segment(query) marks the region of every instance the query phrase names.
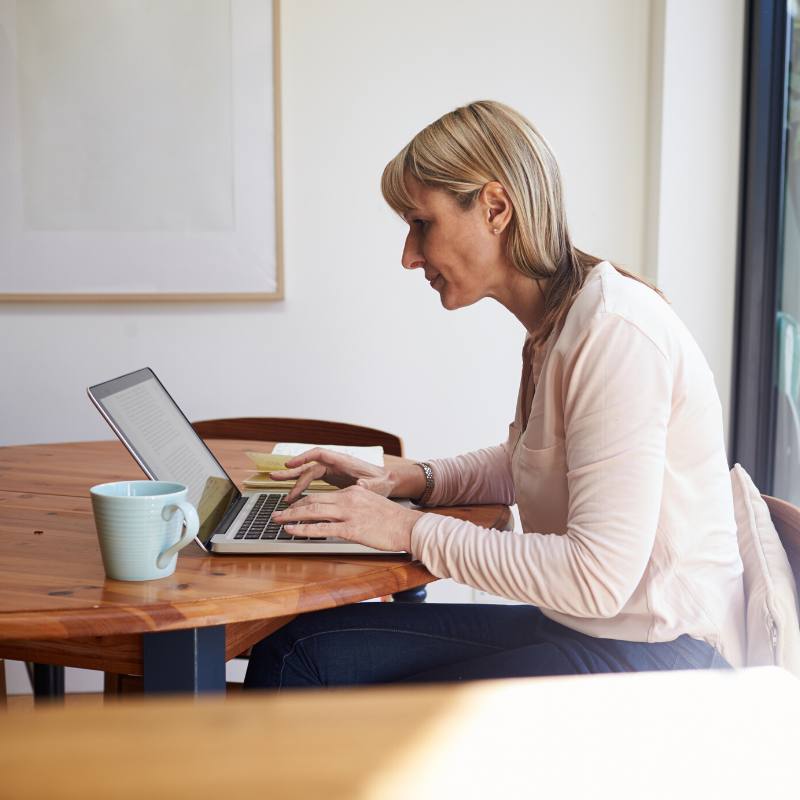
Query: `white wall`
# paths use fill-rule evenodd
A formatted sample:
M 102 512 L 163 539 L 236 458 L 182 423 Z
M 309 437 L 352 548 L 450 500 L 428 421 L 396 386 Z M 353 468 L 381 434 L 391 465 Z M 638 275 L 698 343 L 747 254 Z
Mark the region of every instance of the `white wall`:
M 653 7 L 653 46 L 651 56 L 650 213 L 657 223 L 649 229 L 647 273 L 655 279 L 698 342 L 713 370 L 725 413 L 728 434 L 732 374 L 743 59 L 744 0 L 655 0 Z
M 0 444 L 104 438 L 110 435 L 83 393 L 84 386 L 145 365 L 154 367 L 192 419 L 240 415 L 297 415 L 352 421 L 392 430 L 405 438 L 408 454 L 418 457 L 450 454 L 500 441 L 510 420 L 518 379 L 521 327 L 491 300 L 454 314 L 445 313 L 419 273 L 407 274 L 398 266 L 404 231 L 381 201 L 377 185 L 383 165 L 421 127 L 457 104 L 483 97 L 502 99 L 526 113 L 549 138 L 563 166 L 573 234 L 579 246 L 656 278 L 698 340 L 715 372 L 726 412 L 730 395 L 743 0 L 575 0 L 498 0 L 489 6 L 474 0 L 407 0 L 403 4 L 359 0 L 292 0 L 283 4 L 285 188 L 287 301 L 269 304 L 111 305 L 99 306 L 0 305 Z
M 420 273 L 406 273 L 398 264 L 405 231 L 379 197 L 379 177 L 385 163 L 423 126 L 460 103 L 485 97 L 506 101 L 528 115 L 550 140 L 563 166 L 574 235 L 578 245 L 636 268 L 642 262 L 649 4 L 640 0 L 582 0 L 565 4 L 542 0 L 500 0 L 488 6 L 476 0 L 407 0 L 403 3 L 345 0 L 293 0 L 283 3 L 284 155 L 287 300 L 270 304 L 51 306 L 3 306 L 0 311 L 0 444 L 109 438 L 109 432 L 84 394 L 85 386 L 146 365 L 153 367 L 191 419 L 243 415 L 311 416 L 363 423 L 396 432 L 405 439 L 408 454 L 418 457 L 452 454 L 503 440 L 512 415 L 518 385 L 522 328 L 491 300 L 457 313 L 445 313 Z

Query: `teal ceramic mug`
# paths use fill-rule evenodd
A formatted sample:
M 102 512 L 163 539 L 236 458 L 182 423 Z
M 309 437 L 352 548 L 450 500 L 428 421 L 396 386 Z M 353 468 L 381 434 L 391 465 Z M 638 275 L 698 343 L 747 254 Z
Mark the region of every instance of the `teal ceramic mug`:
M 108 577 L 119 580 L 142 581 L 165 577 L 174 573 L 177 561 L 177 552 L 194 540 L 199 528 L 199 520 L 195 508 L 187 502 L 187 486 L 178 483 L 142 480 L 102 484 L 91 488 L 91 499 L 104 569 Z M 182 521 L 186 521 L 186 533 L 181 537 Z

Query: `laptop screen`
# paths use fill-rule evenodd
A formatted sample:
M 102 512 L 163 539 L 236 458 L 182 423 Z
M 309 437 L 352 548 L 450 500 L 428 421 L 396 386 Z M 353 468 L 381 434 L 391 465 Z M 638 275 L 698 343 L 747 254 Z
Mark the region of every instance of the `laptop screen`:
M 197 510 L 200 522 L 198 539 L 205 544 L 240 493 L 228 476 L 151 370 L 143 369 L 88 389 L 90 395 L 148 475 L 153 479 L 181 483 L 188 487 L 188 500 Z

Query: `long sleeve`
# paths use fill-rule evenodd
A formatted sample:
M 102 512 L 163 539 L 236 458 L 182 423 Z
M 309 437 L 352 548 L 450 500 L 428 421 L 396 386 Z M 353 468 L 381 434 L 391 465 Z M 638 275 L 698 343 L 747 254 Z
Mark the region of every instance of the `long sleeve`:
M 508 442 L 502 445 L 484 449 L 452 458 L 428 461 L 434 473 L 434 490 L 429 501 L 429 505 L 454 505 L 466 503 L 500 503 L 511 505 L 515 504 L 515 491 L 511 472 L 510 449 Z
M 489 488 L 481 495 L 475 480 L 490 462 L 500 474 L 515 476 L 518 501 L 551 469 L 559 470 L 559 448 L 563 445 L 568 497 L 553 496 L 552 503 L 566 502 L 566 531 L 533 530 L 525 535 L 487 530 L 466 522 L 429 514 L 419 519 L 412 532 L 412 551 L 437 577 L 448 577 L 486 591 L 576 617 L 606 618 L 619 614 L 643 578 L 654 543 L 662 499 L 667 431 L 672 412 L 673 376 L 666 355 L 632 323 L 612 313 L 596 314 L 553 372 L 559 376 L 564 443 L 537 452 L 520 443 L 513 455 L 500 448 L 448 461 L 436 471 L 443 475 L 443 498 L 464 502 L 490 496 Z

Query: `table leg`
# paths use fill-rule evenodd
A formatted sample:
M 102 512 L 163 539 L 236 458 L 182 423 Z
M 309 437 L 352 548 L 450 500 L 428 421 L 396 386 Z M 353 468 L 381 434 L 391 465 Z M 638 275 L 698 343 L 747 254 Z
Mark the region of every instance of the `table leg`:
M 427 592 L 425 585 L 395 593 L 392 596 L 394 602 L 418 603 L 422 603 L 426 602 Z
M 34 663 L 32 669 L 32 684 L 35 704 L 59 702 L 64 702 L 65 671 L 63 666 L 56 666 Z
M 143 633 L 143 673 L 145 694 L 170 693 L 189 693 L 194 695 L 225 692 L 225 625 L 173 631 Z

